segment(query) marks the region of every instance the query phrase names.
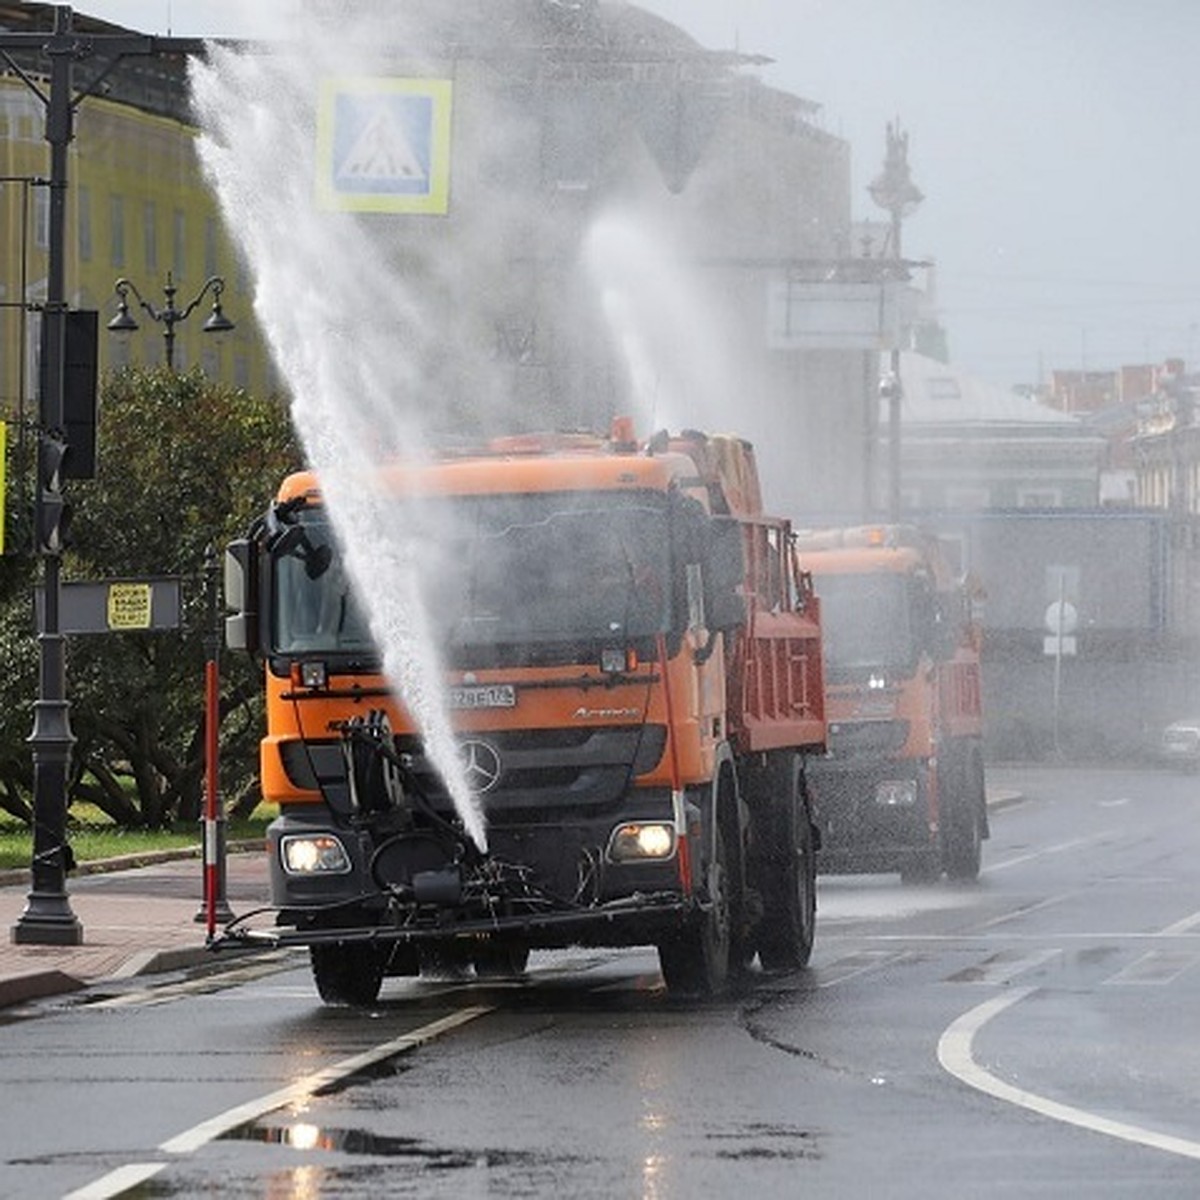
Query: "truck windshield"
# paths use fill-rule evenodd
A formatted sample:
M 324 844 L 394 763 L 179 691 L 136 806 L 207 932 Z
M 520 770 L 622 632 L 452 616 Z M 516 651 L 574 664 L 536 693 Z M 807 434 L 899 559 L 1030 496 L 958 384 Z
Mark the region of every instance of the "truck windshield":
M 821 600 L 822 633 L 826 668 L 832 674 L 874 669 L 911 670 L 917 659 L 917 641 L 908 578 L 897 574 L 830 574 L 813 576 L 815 589 Z
M 431 573 L 429 591 L 434 619 L 449 645 L 509 645 L 651 636 L 665 630 L 669 614 L 670 560 L 665 496 L 653 493 L 580 493 L 458 497 L 444 504 L 447 534 L 441 568 Z
M 422 581 L 432 623 L 442 646 L 507 646 L 651 637 L 669 628 L 671 582 L 666 496 L 655 493 L 570 493 L 464 496 L 422 501 L 417 515 L 429 568 Z M 301 514 L 306 536 L 275 561 L 275 650 L 282 654 L 321 652 L 359 657 L 373 652 L 368 626 L 353 596 L 321 510 L 310 509 Z

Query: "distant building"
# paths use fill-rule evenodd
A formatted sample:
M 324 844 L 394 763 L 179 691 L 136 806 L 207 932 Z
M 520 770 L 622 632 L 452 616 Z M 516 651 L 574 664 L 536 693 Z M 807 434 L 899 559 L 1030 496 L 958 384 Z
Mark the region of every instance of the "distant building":
M 992 386 L 934 358 L 906 352 L 901 356 L 902 404 L 901 427 L 901 506 L 908 511 L 972 511 L 1001 508 L 1090 508 L 1099 505 L 1099 479 L 1106 452 L 1106 441 L 1079 417 L 1057 411 L 1028 396 Z M 880 412 L 881 429 L 887 438 L 887 413 Z

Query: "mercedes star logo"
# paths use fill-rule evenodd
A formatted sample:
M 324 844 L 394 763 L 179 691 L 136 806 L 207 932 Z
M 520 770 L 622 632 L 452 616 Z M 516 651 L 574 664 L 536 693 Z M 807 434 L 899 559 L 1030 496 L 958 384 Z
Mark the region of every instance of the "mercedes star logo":
M 460 758 L 467 787 L 475 796 L 487 793 L 496 787 L 501 777 L 502 771 L 499 753 L 491 743 L 477 739 L 469 739 L 460 743 Z

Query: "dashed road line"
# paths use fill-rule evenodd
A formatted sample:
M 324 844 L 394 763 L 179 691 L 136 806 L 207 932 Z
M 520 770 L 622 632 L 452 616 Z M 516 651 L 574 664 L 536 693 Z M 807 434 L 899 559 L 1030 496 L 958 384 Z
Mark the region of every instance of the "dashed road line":
M 258 1119 L 273 1111 L 305 1101 L 322 1090 L 344 1079 L 421 1045 L 494 1011 L 492 1006 L 473 1006 L 459 1010 L 410 1032 L 306 1076 L 291 1084 L 261 1097 L 233 1107 L 161 1143 L 157 1149 L 161 1154 L 172 1156 L 191 1154 L 228 1131 Z M 166 1167 L 167 1161 L 126 1164 L 70 1195 L 63 1200 L 109 1200 L 152 1177 Z
M 1200 959 L 1194 952 L 1155 949 L 1144 953 L 1117 973 L 1104 981 L 1105 985 L 1163 986 L 1172 982 L 1195 965 Z
M 1008 869 L 1045 856 L 1062 853 L 1112 837 L 1114 831 L 1106 830 L 1084 837 L 1080 837 L 1052 845 L 1038 848 L 1027 853 L 986 865 L 981 869 L 981 874 L 992 873 Z

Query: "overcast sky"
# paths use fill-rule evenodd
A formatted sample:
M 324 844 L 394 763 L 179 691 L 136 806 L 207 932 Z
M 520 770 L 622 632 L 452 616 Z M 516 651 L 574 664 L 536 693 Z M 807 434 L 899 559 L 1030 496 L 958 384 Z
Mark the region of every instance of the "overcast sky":
M 851 143 L 855 218 L 882 218 L 865 189 L 883 162 L 886 124 L 897 116 L 909 133 L 912 175 L 927 199 L 904 227 L 904 253 L 937 261 L 939 307 L 955 363 L 995 384 L 1033 383 L 1056 367 L 1100 369 L 1179 356 L 1200 367 L 1200 219 L 1197 214 L 1200 113 L 1200 4 L 1192 0 L 764 0 L 643 0 L 641 6 L 672 20 L 709 47 L 767 55 L 775 62 L 760 73 L 766 82 L 821 104 L 820 124 Z M 154 33 L 264 36 L 279 0 L 82 0 L 74 10 Z

